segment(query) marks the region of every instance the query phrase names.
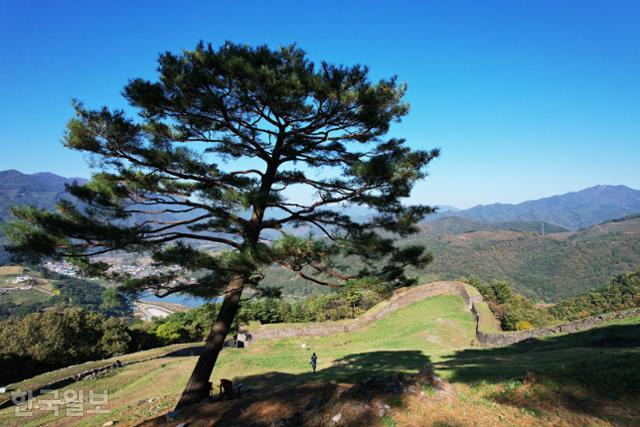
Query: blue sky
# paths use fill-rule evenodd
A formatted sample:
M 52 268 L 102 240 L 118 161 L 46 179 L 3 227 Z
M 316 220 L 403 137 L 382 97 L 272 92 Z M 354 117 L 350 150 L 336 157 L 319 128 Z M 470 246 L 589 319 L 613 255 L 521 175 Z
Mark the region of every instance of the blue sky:
M 374 79 L 396 74 L 409 85 L 410 116 L 392 129 L 392 135 L 406 137 L 414 148 L 440 147 L 443 155 L 432 164 L 430 177 L 415 189 L 413 201 L 468 207 L 479 203 L 515 202 L 576 190 L 598 184 L 621 184 L 640 189 L 640 1 L 470 1 L 254 2 L 188 2 L 134 1 L 85 2 L 5 0 L 0 2 L 0 39 L 2 48 L 0 66 L 0 169 L 16 169 L 29 173 L 46 170 L 65 176 L 87 176 L 91 173 L 83 157 L 64 148 L 60 142 L 66 123 L 72 114 L 70 100 L 75 97 L 90 107 L 125 107 L 120 92 L 127 80 L 134 77 L 154 78 L 158 52 L 193 48 L 199 39 L 217 44 L 226 40 L 274 47 L 295 42 L 314 59 L 346 64 L 369 64 Z

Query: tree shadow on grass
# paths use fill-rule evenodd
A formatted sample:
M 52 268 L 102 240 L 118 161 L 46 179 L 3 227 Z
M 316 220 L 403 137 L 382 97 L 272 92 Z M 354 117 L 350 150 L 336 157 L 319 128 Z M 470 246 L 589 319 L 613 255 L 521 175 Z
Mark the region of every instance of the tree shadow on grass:
M 175 357 L 198 356 L 199 356 L 202 351 L 204 346 L 200 344 L 196 344 L 191 346 L 180 349 L 178 349 L 163 355 L 162 358 Z
M 606 409 L 613 402 L 640 402 L 640 372 L 637 368 L 640 357 L 640 325 L 613 325 L 587 331 L 542 339 L 532 339 L 502 348 L 464 350 L 457 352 L 435 367 L 441 371 L 448 371 L 450 382 L 477 383 L 503 383 L 509 385 L 501 392 L 489 397 L 493 400 L 533 410 L 538 406 L 558 405 L 575 412 L 601 417 L 616 423 L 631 423 L 640 421 L 640 409 L 620 418 Z M 530 386 L 534 383 L 539 386 L 538 392 L 543 393 L 537 398 L 527 398 L 517 390 L 525 384 Z
M 235 382 L 240 382 L 254 390 L 254 395 L 241 399 L 217 402 L 201 405 L 195 405 L 185 411 L 178 421 L 206 420 L 216 425 L 243 426 L 264 426 L 279 422 L 279 425 L 318 425 L 340 412 L 349 425 L 372 425 L 380 416 L 369 403 L 375 398 L 388 399 L 389 391 L 384 387 L 403 374 L 417 373 L 430 363 L 430 359 L 420 351 L 378 351 L 365 353 L 351 354 L 337 360 L 330 366 L 314 373 L 310 371 L 302 374 L 293 374 L 282 372 L 270 372 L 258 375 L 235 378 Z M 339 393 L 340 403 L 335 399 Z
M 240 378 L 242 382 L 249 385 L 257 390 L 263 390 L 322 381 L 327 382 L 354 384 L 361 382 L 372 376 L 383 376 L 388 377 L 404 373 L 416 373 L 430 363 L 430 359 L 420 351 L 377 351 L 347 355 L 334 361 L 331 366 L 321 369 L 314 373 L 309 368 L 309 372 L 301 374 L 292 374 L 281 372 L 273 372 Z

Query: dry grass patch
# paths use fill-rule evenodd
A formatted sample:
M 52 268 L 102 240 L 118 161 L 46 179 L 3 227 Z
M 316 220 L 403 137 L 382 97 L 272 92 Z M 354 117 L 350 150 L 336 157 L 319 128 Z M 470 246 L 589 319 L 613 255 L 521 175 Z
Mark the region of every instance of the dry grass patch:
M 0 266 L 0 276 L 9 275 L 22 275 L 24 271 L 24 267 L 20 266 Z

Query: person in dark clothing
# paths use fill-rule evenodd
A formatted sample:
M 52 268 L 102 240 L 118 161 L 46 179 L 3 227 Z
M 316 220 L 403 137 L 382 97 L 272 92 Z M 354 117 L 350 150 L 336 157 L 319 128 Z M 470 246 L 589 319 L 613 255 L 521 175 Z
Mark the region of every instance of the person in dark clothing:
M 311 357 L 311 363 L 310 361 L 314 374 L 316 371 L 317 361 L 317 357 L 315 353 L 316 352 L 314 352 Z
M 220 382 L 220 395 L 219 400 L 228 399 L 232 399 L 236 396 L 235 395 L 233 384 L 231 380 L 225 379 L 221 379 Z

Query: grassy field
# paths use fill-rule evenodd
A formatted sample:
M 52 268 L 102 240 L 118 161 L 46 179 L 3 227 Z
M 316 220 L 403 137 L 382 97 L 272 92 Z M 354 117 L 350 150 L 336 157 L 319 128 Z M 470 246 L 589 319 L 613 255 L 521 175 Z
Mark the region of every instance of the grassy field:
M 249 385 L 268 400 L 268 395 L 314 384 L 356 384 L 372 374 L 414 373 L 429 363 L 455 387 L 455 395 L 445 400 L 412 397 L 390 400 L 392 415 L 380 421 L 385 425 L 538 425 L 637 425 L 640 421 L 638 417 L 638 374 L 628 372 L 640 358 L 640 319 L 612 324 L 586 332 L 531 341 L 500 349 L 475 349 L 470 346 L 474 332 L 474 323 L 460 298 L 453 296 L 439 296 L 415 303 L 358 332 L 317 338 L 293 338 L 257 342 L 245 349 L 227 349 L 222 353 L 212 378 L 215 385 L 223 376 Z M 0 411 L 0 425 L 14 426 L 59 425 L 99 425 L 112 420 L 121 425 L 132 425 L 172 410 L 195 362 L 195 357 L 170 356 L 125 367 L 112 375 L 73 384 L 68 389 L 85 390 L 85 401 L 89 390 L 108 390 L 110 413 L 89 417 L 65 417 L 63 408 L 57 417 L 50 411 L 34 410 L 32 417 L 16 418 L 13 407 Z M 319 370 L 315 376 L 310 371 L 309 358 L 313 350 L 318 354 Z M 211 406 L 211 416 L 219 411 L 214 402 Z
M 20 305 L 27 303 L 33 303 L 44 302 L 50 299 L 53 291 L 53 287 L 50 281 L 37 276 L 31 271 L 21 266 L 13 265 L 0 266 L 0 288 L 5 287 L 15 287 L 32 286 L 33 289 L 13 291 L 3 295 L 2 298 L 4 302 L 9 302 Z M 31 281 L 17 284 L 16 281 L 17 276 L 28 275 L 33 278 Z
M 473 338 L 474 324 L 460 297 L 440 296 L 413 304 L 359 332 L 318 338 L 290 339 L 257 342 L 246 349 L 225 349 L 211 379 L 216 385 L 223 376 L 238 381 L 241 373 L 244 382 L 257 389 L 268 390 L 304 383 L 310 370 L 309 359 L 314 350 L 319 358 L 317 379 L 323 378 L 342 381 L 357 381 L 358 377 L 375 372 L 396 372 L 400 365 L 405 372 L 416 372 L 433 358 L 440 359 L 449 351 L 468 347 Z M 195 357 L 167 357 L 123 368 L 116 376 L 95 380 L 83 381 L 70 386 L 75 389 L 109 390 L 111 414 L 102 418 L 124 421 L 159 413 L 158 411 L 133 413 L 128 405 L 136 405 L 139 400 L 171 395 L 171 406 L 184 385 L 195 362 Z M 13 407 L 0 411 L 0 425 L 39 425 L 54 421 L 53 413 L 45 411 L 34 411 L 34 417 L 15 419 Z M 61 425 L 84 421 L 67 417 L 59 420 Z M 101 418 L 86 421 L 87 425 L 98 424 Z M 26 388 L 27 383 L 17 385 Z
M 6 266 L 0 266 L 0 276 L 11 275 L 15 276 L 23 274 L 24 268 L 25 267 L 12 265 L 8 265 Z
M 15 286 L 15 278 L 23 274 L 24 268 L 20 266 L 0 266 L 0 287 L 10 287 Z
M 41 302 L 45 302 L 49 300 L 51 296 L 41 291 L 35 289 L 13 291 L 9 293 L 2 296 L 2 299 L 5 301 L 20 305 L 25 304 L 29 304 Z

